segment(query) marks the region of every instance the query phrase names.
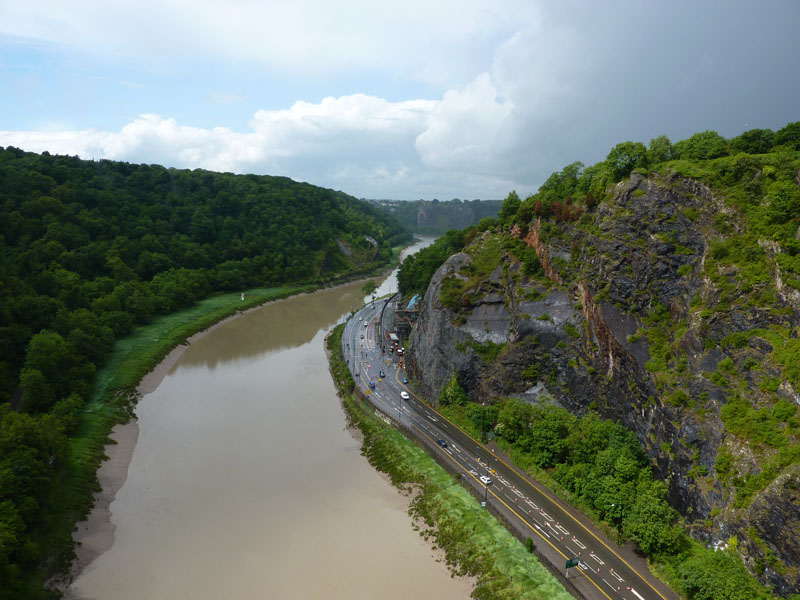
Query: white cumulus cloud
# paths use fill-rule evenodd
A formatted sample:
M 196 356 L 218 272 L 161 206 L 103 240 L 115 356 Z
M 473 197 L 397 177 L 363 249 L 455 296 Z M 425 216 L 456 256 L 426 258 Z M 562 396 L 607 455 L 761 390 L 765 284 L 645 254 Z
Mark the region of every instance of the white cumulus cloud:
M 515 107 L 511 101 L 501 102 L 488 74 L 482 74 L 462 90 L 449 90 L 441 101 L 437 102 L 430 114 L 427 128 L 416 138 L 416 147 L 422 159 L 427 165 L 441 169 L 460 170 L 480 173 L 490 171 L 495 167 L 493 158 L 507 142 L 505 125 Z
M 223 127 L 208 129 L 179 124 L 175 119 L 143 113 L 116 132 L 94 130 L 52 131 L 0 131 L 0 146 L 16 146 L 32 151 L 74 155 L 92 159 L 103 158 L 241 173 L 248 172 L 283 175 L 367 197 L 415 197 L 425 193 L 446 198 L 449 193 L 464 193 L 465 176 L 475 185 L 473 197 L 504 193 L 489 172 L 485 178 L 475 168 L 490 149 L 492 133 L 507 115 L 511 104 L 498 104 L 488 76 L 481 76 L 461 92 L 448 92 L 442 100 L 414 100 L 395 102 L 362 94 L 323 99 L 320 103 L 297 102 L 288 109 L 256 111 L 247 131 L 239 132 Z M 435 178 L 425 173 L 432 167 L 438 172 Z M 453 190 L 448 189 L 450 183 L 459 185 Z M 484 178 L 491 187 L 482 186 Z

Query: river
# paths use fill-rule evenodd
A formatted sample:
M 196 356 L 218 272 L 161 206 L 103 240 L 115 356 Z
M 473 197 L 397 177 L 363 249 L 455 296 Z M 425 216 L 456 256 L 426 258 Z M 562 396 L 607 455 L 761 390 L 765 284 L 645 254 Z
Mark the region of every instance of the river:
M 345 419 L 328 371 L 323 338 L 333 325 L 363 303 L 362 282 L 271 303 L 228 322 L 195 341 L 186 349 L 154 392 L 144 395 L 136 409 L 139 433 L 124 482 L 110 506 L 115 535 L 112 546 L 83 570 L 69 589 L 68 597 L 122 600 L 146 599 L 340 598 L 357 599 L 426 597 L 461 599 L 469 596 L 470 582 L 452 579 L 443 563 L 431 558 L 436 554 L 412 528 L 405 498 L 361 457 L 358 443 L 345 428 Z M 380 294 L 397 288 L 394 272 L 381 285 Z M 426 240 L 409 249 L 415 251 L 432 240 Z

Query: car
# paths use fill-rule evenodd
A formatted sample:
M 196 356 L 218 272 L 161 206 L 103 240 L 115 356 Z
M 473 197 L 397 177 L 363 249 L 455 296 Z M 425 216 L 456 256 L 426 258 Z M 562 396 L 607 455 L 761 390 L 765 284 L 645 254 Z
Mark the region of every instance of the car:
M 407 400 L 409 399 L 409 395 L 407 392 L 403 391 L 402 390 L 400 394 L 402 399 Z
M 407 377 L 403 377 L 402 382 L 404 384 L 408 384 L 408 380 Z
M 362 339 L 364 339 L 364 335 L 362 333 L 360 336 L 360 339 L 364 340 Z
M 441 446 L 443 448 L 447 448 L 447 441 L 443 439 L 437 439 L 437 444 Z
M 484 476 L 480 476 L 480 481 L 486 485 L 488 485 L 487 486 L 492 484 L 492 479 L 485 475 Z
M 385 376 L 385 375 L 384 371 L 380 370 L 379 373 L 379 377 L 384 378 Z
M 398 355 L 402 356 L 404 354 L 404 350 L 402 348 L 398 348 L 397 353 Z
M 365 322 L 364 325 L 365 328 L 368 327 L 368 322 Z

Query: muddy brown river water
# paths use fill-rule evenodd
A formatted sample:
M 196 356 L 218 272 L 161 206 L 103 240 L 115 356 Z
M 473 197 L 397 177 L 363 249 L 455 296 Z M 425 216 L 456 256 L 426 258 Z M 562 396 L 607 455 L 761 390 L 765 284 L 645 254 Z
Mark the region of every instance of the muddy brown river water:
M 345 428 L 345 419 L 328 372 L 323 341 L 331 326 L 362 303 L 361 282 L 268 304 L 220 326 L 191 344 L 154 392 L 143 397 L 137 407 L 139 433 L 124 483 L 110 507 L 115 532 L 113 545 L 85 568 L 68 591 L 71 597 L 121 600 L 196 599 L 398 599 L 413 598 L 462 599 L 469 596 L 470 582 L 452 579 L 443 563 L 435 561 L 435 552 L 414 531 L 406 511 L 408 502 L 360 456 L 359 444 Z M 396 285 L 391 277 L 381 286 L 382 293 Z

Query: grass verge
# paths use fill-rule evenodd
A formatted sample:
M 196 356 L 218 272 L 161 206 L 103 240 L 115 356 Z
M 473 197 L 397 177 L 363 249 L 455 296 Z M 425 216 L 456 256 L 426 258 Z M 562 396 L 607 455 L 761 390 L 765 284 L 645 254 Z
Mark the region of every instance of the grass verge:
M 339 348 L 343 326 L 338 326 L 327 339 L 333 378 L 337 383 L 349 424 L 363 433 L 362 453 L 376 469 L 387 474 L 395 486 L 406 493 L 415 493 L 408 513 L 422 524 L 420 534 L 445 552 L 446 561 L 453 574 L 473 576 L 478 580 L 472 594 L 473 598 L 484 600 L 517 599 L 540 599 L 565 600 L 573 598 L 549 571 L 537 560 L 452 477 L 418 446 L 407 438 L 398 430 L 388 426 L 374 415 L 371 407 L 357 400 L 352 393 L 352 380 L 347 381 L 346 368 L 340 357 Z

